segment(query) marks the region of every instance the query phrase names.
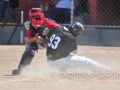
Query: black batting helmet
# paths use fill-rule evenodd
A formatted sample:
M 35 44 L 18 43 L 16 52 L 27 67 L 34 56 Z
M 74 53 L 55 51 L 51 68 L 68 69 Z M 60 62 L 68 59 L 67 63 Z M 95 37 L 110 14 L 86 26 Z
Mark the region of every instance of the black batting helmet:
M 71 33 L 74 37 L 78 37 L 83 33 L 84 29 L 84 28 L 82 24 L 78 22 L 75 22 L 68 27 L 70 28 L 68 28 Z

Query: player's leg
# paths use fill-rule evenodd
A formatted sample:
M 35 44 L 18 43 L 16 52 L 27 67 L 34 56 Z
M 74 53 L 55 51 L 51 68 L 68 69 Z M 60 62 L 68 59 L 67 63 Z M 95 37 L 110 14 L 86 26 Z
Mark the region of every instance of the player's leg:
M 88 58 L 82 56 L 78 56 L 73 54 L 69 54 L 67 57 L 53 61 L 50 61 L 48 60 L 49 65 L 53 68 L 61 69 L 72 68 L 85 66 L 86 67 L 92 71 L 95 72 L 95 71 L 99 72 L 106 71 L 112 71 L 112 69 L 111 68 L 96 62 Z
M 55 69 L 57 69 L 61 71 L 61 70 L 64 71 L 69 67 L 65 66 L 67 65 L 66 58 L 61 58 L 63 59 L 54 60 L 56 61 L 47 60 L 50 67 L 50 68 Z
M 66 61 L 68 64 L 67 63 L 68 67 L 72 66 L 70 67 L 77 67 L 84 66 L 88 68 L 89 69 L 94 72 L 97 71 L 97 72 L 102 71 L 112 71 L 112 68 L 106 66 L 92 60 L 83 56 L 78 56 L 73 54 L 69 54 L 67 58 L 66 56 Z
M 20 62 L 18 66 L 18 69 L 14 69 L 12 72 L 13 76 L 14 75 L 20 74 L 21 70 L 27 66 L 30 65 L 30 64 L 33 59 L 35 54 L 35 50 L 32 49 L 32 47 L 31 43 L 28 43 L 27 41 L 26 46 L 26 47 L 24 52 L 21 58 Z
M 26 42 L 26 48 L 22 56 L 19 64 L 18 69 L 14 69 L 12 72 L 13 75 L 17 75 L 20 74 L 21 71 L 26 67 L 30 65 L 35 55 L 35 48 L 39 50 L 41 50 L 46 49 L 44 47 L 39 44 L 38 44 L 34 42 L 32 43 Z

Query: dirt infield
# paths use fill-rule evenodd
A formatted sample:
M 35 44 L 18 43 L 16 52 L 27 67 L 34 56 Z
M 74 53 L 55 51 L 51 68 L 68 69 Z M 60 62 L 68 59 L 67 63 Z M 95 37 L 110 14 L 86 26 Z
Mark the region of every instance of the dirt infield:
M 11 75 L 11 71 L 17 67 L 20 61 L 21 56 L 24 50 L 24 45 L 10 45 L 8 46 L 4 45 L 0 45 L 0 90 L 120 90 L 120 75 L 118 71 L 115 75 L 109 73 L 105 74 L 103 73 L 100 75 L 93 75 L 93 73 L 88 69 L 84 67 L 77 68 L 73 69 L 69 69 L 66 73 L 54 71 L 51 69 L 50 69 L 48 64 L 47 63 L 45 55 L 45 50 L 37 52 L 35 57 L 30 67 L 28 72 L 23 72 L 23 74 L 22 75 L 14 76 Z M 108 66 L 112 68 L 120 68 L 120 48 L 118 47 L 109 47 L 91 46 L 78 46 L 79 51 L 78 51 L 77 55 L 80 55 L 85 56 L 94 60 L 98 62 Z

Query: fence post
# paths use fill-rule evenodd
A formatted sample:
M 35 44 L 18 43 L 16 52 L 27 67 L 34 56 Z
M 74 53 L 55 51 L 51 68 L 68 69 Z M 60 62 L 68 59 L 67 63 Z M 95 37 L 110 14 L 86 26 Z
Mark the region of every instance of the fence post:
M 20 44 L 23 44 L 24 36 L 23 28 L 22 30 L 21 28 L 20 35 Z M 23 20 L 24 15 L 23 17 L 24 14 L 24 11 L 21 11 L 21 24 L 23 24 L 24 18 Z
M 74 0 L 71 0 L 71 25 L 73 23 L 73 19 L 74 11 Z

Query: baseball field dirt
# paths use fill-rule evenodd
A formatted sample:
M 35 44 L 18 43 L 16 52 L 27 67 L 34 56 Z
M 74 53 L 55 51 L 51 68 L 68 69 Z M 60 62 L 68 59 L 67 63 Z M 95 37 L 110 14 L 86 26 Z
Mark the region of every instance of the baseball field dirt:
M 31 65 L 24 70 L 21 75 L 13 76 L 11 73 L 13 69 L 17 68 L 21 58 L 23 51 L 24 53 L 25 46 L 23 45 L 0 45 L 0 90 L 120 90 L 120 74 L 119 70 L 117 72 L 113 73 L 108 72 L 104 73 L 99 73 L 99 72 L 96 74 L 90 71 L 88 68 L 84 67 L 74 68 L 70 68 L 65 72 L 59 72 L 56 70 L 51 69 L 48 64 L 46 58 L 46 50 L 44 50 L 36 52 L 36 54 L 33 61 L 32 61 Z M 120 68 L 120 47 L 94 46 L 78 46 L 78 50 L 77 55 L 84 56 L 102 64 L 110 67 L 115 69 L 119 69 Z

